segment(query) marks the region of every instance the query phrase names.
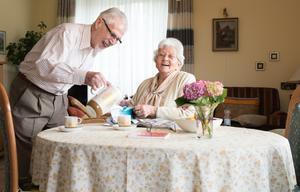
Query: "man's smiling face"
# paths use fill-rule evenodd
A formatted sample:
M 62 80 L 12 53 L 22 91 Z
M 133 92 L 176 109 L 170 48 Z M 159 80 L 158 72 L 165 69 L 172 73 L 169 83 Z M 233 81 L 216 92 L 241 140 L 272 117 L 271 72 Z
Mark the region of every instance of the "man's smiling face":
M 102 18 L 98 18 L 94 24 L 94 28 L 92 31 L 91 47 L 98 49 L 103 49 L 109 47 L 118 43 L 119 42 L 121 42 L 121 38 L 124 34 L 125 32 L 124 27 L 125 26 L 118 21 L 113 22 L 115 23 L 108 23 Z

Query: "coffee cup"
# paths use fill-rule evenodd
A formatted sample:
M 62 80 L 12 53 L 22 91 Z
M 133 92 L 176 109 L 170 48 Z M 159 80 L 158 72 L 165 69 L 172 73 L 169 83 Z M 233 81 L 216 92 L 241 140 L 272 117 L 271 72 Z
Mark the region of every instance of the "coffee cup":
M 78 127 L 78 126 L 82 121 L 82 119 L 76 116 L 65 116 L 65 127 L 68 128 L 74 128 Z
M 117 122 L 120 127 L 127 127 L 131 126 L 131 115 L 119 115 L 117 119 Z

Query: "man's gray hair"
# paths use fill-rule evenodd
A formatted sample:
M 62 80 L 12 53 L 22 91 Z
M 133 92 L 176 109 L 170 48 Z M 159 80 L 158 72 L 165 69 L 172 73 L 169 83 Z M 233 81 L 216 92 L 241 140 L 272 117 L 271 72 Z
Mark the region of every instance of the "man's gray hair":
M 128 23 L 127 18 L 124 12 L 123 12 L 119 9 L 115 7 L 111 7 L 113 8 L 110 8 L 101 12 L 98 18 L 104 18 L 107 23 L 110 24 L 115 23 L 115 21 L 120 21 L 124 26 L 125 32 L 127 29 Z
M 181 67 L 183 66 L 185 57 L 184 56 L 184 49 L 182 44 L 178 39 L 174 38 L 165 38 L 167 39 L 163 39 L 158 45 L 158 49 L 154 51 L 154 59 L 155 61 L 158 55 L 158 51 L 160 48 L 167 47 L 172 47 L 174 48 L 176 52 L 176 56 L 179 62 L 179 64 Z

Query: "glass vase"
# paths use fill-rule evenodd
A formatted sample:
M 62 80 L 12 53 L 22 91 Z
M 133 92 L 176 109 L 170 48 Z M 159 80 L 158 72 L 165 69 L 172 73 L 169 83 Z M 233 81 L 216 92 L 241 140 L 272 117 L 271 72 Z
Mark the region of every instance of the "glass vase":
M 208 138 L 212 138 L 213 136 L 213 117 L 214 111 L 218 104 L 210 104 L 212 105 L 196 106 L 195 106 L 197 117 L 197 138 L 203 138 L 201 137 Z M 202 127 L 201 127 L 199 123 L 201 123 Z

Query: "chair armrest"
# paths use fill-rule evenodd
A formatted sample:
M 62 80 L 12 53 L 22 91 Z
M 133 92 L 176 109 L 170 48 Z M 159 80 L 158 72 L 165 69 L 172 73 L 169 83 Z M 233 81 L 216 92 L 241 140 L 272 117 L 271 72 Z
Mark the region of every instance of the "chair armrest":
M 285 128 L 286 121 L 287 117 L 287 113 L 285 112 L 279 111 L 275 111 L 275 112 L 268 116 L 268 127 L 270 127 L 270 129 L 279 128 Z

